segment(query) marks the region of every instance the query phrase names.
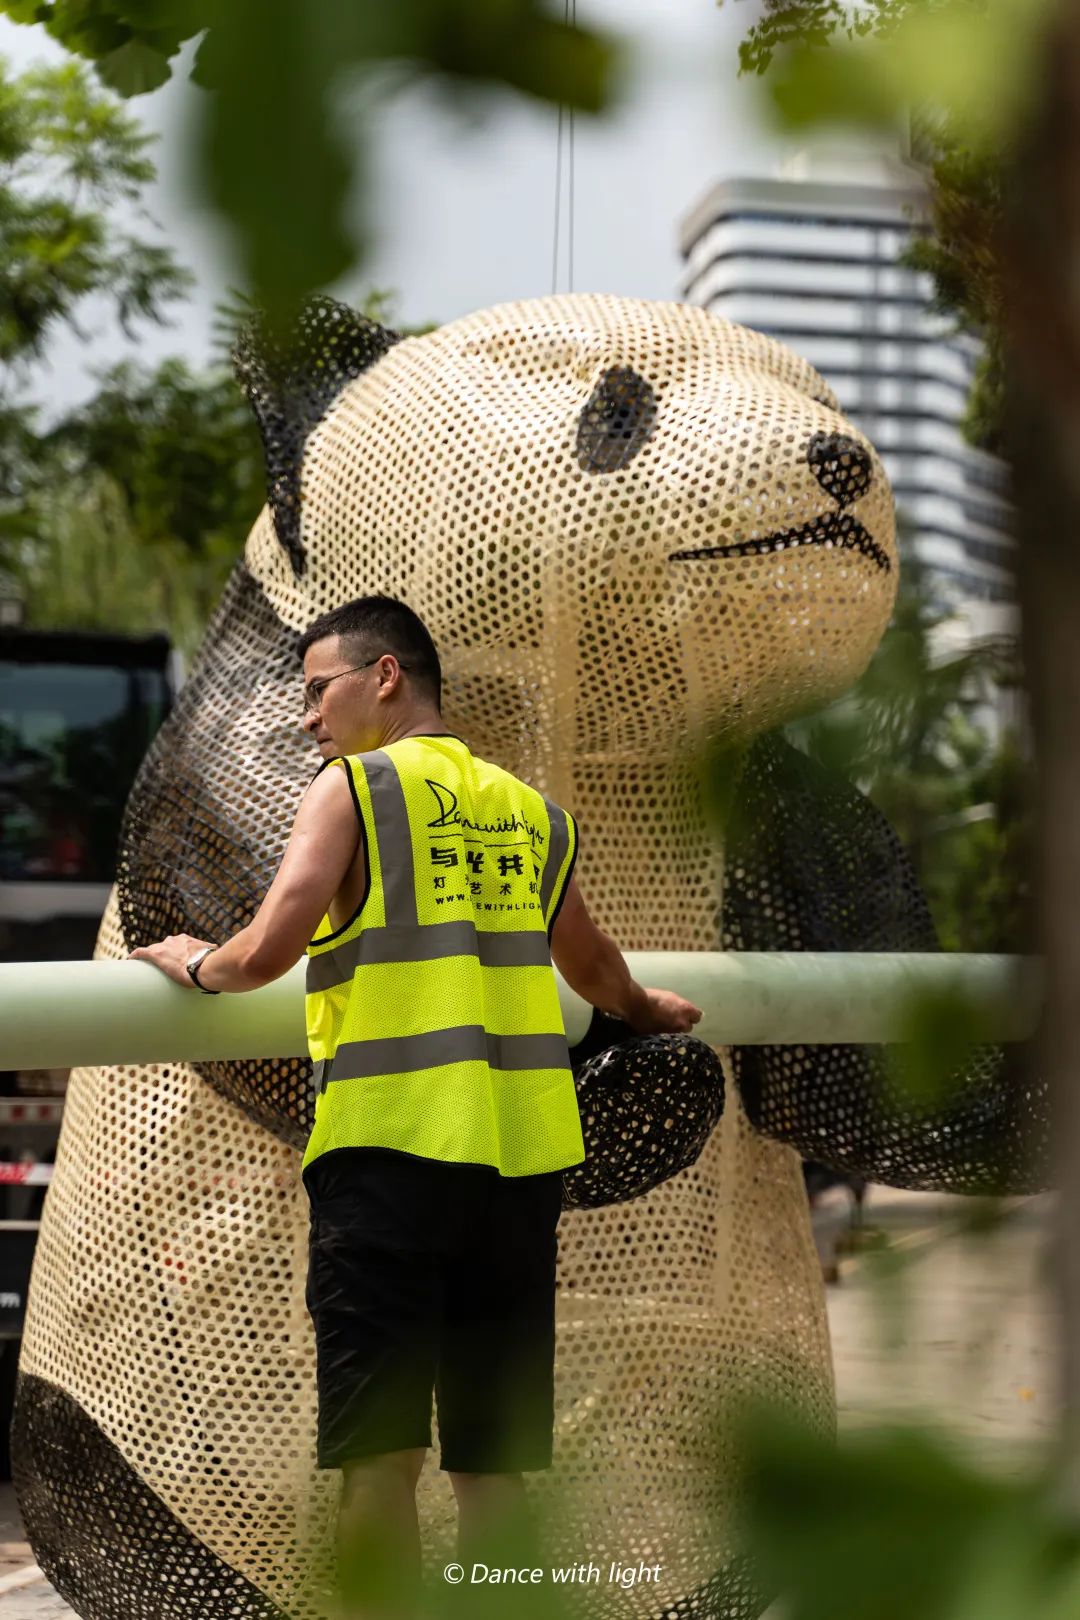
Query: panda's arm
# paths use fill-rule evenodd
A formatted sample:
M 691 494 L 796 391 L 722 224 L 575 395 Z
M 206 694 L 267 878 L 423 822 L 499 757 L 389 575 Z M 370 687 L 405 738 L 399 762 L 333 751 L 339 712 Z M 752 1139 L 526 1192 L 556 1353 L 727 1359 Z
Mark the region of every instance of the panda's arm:
M 954 1074 L 929 1077 L 922 1093 L 912 1089 L 895 1052 L 881 1045 L 735 1046 L 730 1059 L 744 1108 L 753 1128 L 810 1158 L 891 1186 L 953 1192 L 1030 1192 L 1046 1184 L 1049 1112 L 1046 1088 L 1022 1047 L 978 1047 Z M 933 951 L 939 948 L 929 911 L 910 859 L 888 821 L 861 793 L 776 737 L 760 740 L 748 757 L 730 822 L 723 913 L 724 948 L 748 951 Z

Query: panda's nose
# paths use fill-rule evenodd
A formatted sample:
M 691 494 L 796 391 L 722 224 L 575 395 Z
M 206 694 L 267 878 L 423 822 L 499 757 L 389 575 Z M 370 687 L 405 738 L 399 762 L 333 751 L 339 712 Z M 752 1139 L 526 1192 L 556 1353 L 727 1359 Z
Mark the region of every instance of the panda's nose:
M 808 463 L 822 488 L 843 508 L 852 504 L 866 493 L 873 479 L 873 465 L 870 453 L 864 444 L 850 436 L 837 433 L 817 433 L 809 440 L 806 453 Z

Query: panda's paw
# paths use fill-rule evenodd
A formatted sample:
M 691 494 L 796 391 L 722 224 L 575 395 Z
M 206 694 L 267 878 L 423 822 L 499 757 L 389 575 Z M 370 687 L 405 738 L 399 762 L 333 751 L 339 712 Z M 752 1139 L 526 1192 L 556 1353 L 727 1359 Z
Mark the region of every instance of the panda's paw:
M 1018 1045 L 977 1047 L 950 1074 L 932 1077 L 935 1084 L 916 1087 L 890 1048 L 865 1046 L 745 1047 L 731 1049 L 734 1078 L 749 1124 L 760 1133 L 834 1169 L 873 1182 L 904 1189 L 991 1197 L 1030 1195 L 1052 1185 L 1052 1110 L 1048 1083 L 1025 1046 Z
M 598 1029 L 596 1019 L 585 1041 L 572 1051 L 586 1157 L 582 1163 L 563 1173 L 563 1208 L 589 1208 L 624 1202 L 640 1196 L 695 1162 L 724 1110 L 724 1077 L 718 1056 L 710 1046 L 690 1035 L 672 1034 L 637 1037 L 615 1020 L 605 1019 Z M 618 1041 L 595 1053 L 595 1043 L 604 1037 Z

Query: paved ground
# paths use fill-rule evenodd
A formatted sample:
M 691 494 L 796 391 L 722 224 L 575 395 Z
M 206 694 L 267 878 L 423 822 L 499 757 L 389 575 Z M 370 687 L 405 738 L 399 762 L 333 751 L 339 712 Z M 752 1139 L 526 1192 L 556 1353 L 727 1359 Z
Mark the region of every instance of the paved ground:
M 868 1205 L 867 1226 L 885 1237 L 886 1252 L 841 1260 L 841 1283 L 827 1290 L 841 1424 L 850 1427 L 888 1416 L 929 1419 L 1002 1467 L 1020 1466 L 1054 1430 L 1057 1322 L 1048 1284 L 1047 1261 L 1052 1205 L 1049 1197 L 1013 1201 L 999 1230 L 989 1235 L 964 1234 L 972 1215 L 971 1201 L 897 1193 L 878 1188 Z M 835 1203 L 816 1220 L 819 1231 L 838 1218 Z M 882 1272 L 897 1273 L 886 1286 Z
M 1039 1440 L 1053 1430 L 1055 1322 L 1044 1279 L 1050 1200 L 1045 1198 L 1017 1201 L 1002 1231 L 980 1242 L 958 1235 L 958 1225 L 972 1208 L 966 1201 L 874 1190 L 867 1206 L 867 1225 L 885 1243 L 885 1261 L 874 1248 L 840 1259 L 840 1282 L 828 1290 L 842 1424 L 851 1427 L 887 1415 L 923 1416 L 947 1428 L 1006 1468 L 1021 1467 Z M 60 1620 L 73 1614 L 33 1567 L 10 1487 L 0 1487 L 0 1620 Z M 814 1221 L 821 1246 L 828 1254 L 847 1217 L 843 1197 L 831 1193 Z M 900 1275 L 887 1290 L 880 1281 L 884 1270 Z

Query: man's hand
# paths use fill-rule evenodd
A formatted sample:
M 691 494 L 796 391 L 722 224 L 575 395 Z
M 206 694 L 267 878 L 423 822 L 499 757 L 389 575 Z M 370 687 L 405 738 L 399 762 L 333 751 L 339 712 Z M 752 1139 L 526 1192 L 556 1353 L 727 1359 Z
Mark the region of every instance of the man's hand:
M 177 984 L 190 989 L 197 989 L 186 969 L 186 963 L 202 948 L 213 943 L 183 934 L 168 937 L 149 946 L 139 947 L 129 953 L 127 960 L 143 960 L 151 962 Z
M 652 988 L 643 988 L 641 1001 L 633 1008 L 633 1015 L 630 1019 L 631 1026 L 638 1034 L 688 1033 L 702 1018 L 702 1010 L 692 1003 L 674 992 Z
M 701 1009 L 672 991 L 643 988 L 633 979 L 622 956 L 612 940 L 595 923 L 588 912 L 575 880 L 571 879 L 552 932 L 551 945 L 553 962 L 570 988 L 597 1008 L 625 1021 L 639 1034 L 688 1033 L 702 1017 Z

